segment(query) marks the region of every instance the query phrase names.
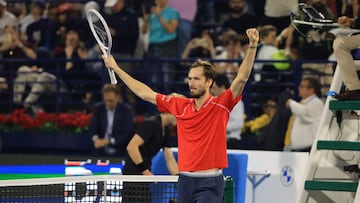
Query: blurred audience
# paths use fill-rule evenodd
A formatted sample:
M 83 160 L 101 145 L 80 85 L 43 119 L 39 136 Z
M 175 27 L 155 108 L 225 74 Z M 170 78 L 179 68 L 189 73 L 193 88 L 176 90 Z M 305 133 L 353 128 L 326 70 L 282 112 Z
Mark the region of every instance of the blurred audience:
M 76 98 L 72 98 L 73 101 L 82 97 L 75 94 L 85 94 L 83 89 L 91 90 L 91 86 L 83 84 L 79 79 L 86 75 L 91 78 L 86 71 L 84 62 L 80 59 L 86 58 L 87 52 L 84 46 L 80 41 L 78 33 L 74 30 L 70 30 L 66 35 L 65 47 L 64 51 L 60 53 L 55 56 L 56 58 L 61 59 L 60 63 L 49 65 L 49 67 L 41 73 L 38 77 L 29 94 L 26 98 L 24 104 L 25 109 L 30 110 L 35 113 L 39 111 L 44 111 L 39 101 L 39 97 L 45 93 L 53 92 L 51 93 L 57 92 L 57 90 L 61 93 L 76 93 L 71 95 L 71 97 L 78 97 Z M 57 82 L 61 83 L 60 84 L 59 89 L 57 87 Z M 59 78 L 56 76 L 59 75 Z
M 216 57 L 216 59 L 235 60 L 239 60 L 239 61 L 244 57 L 245 51 L 245 46 L 241 42 L 241 38 L 237 33 L 232 30 L 228 30 L 221 35 L 220 38 L 224 44 L 223 49 Z M 238 66 L 239 68 L 239 63 L 236 61 L 231 62 L 227 62 L 223 61 L 224 62 L 219 62 L 215 63 L 216 71 L 217 73 L 222 74 L 226 74 L 228 77 L 230 81 L 232 81 L 237 72 Z
M 275 98 L 268 98 L 264 104 L 262 108 L 263 112 L 262 114 L 258 116 L 253 119 L 246 121 L 242 130 L 244 132 L 248 131 L 253 135 L 258 136 L 266 125 L 271 121 L 274 116 L 276 112 L 276 106 L 277 102 Z
M 263 132 L 267 125 L 270 123 L 274 116 L 277 110 L 276 108 L 277 102 L 275 98 L 267 98 L 265 103 L 263 104 L 262 109 L 262 114 L 252 119 L 246 120 L 243 127 L 241 130 L 242 135 L 241 144 L 241 148 L 244 149 L 257 149 L 257 142 L 258 136 L 260 136 Z
M 5 26 L 9 24 L 11 24 L 17 26 L 19 22 L 15 15 L 7 10 L 7 2 L 4 0 L 0 0 L 0 33 L 4 33 Z M 1 36 L 0 34 L 0 42 L 2 42 L 3 38 L 2 34 Z
M 258 22 L 258 17 L 255 15 L 249 12 L 248 4 L 246 0 L 229 0 L 230 11 L 230 15 L 227 20 L 223 23 L 222 30 L 226 31 L 230 29 L 234 31 L 238 34 L 239 34 L 242 40 L 246 40 L 247 39 L 245 31 L 250 28 L 257 27 L 259 23 Z
M 180 17 L 178 11 L 168 6 L 168 0 L 155 0 L 155 5 L 151 7 L 149 13 L 144 13 L 144 20 L 145 22 L 142 27 L 142 32 L 145 33 L 149 30 L 149 49 L 146 55 L 146 58 L 150 59 L 169 58 L 176 57 L 176 52 L 177 48 L 176 44 L 177 32 Z M 152 82 L 158 86 L 156 89 L 163 87 L 164 88 L 168 87 L 165 84 L 170 81 L 172 81 L 175 76 L 173 72 L 175 71 L 175 66 L 169 62 L 165 62 L 158 66 L 156 63 L 154 63 L 147 65 L 146 70 L 153 74 Z
M 126 6 L 126 0 L 106 0 L 104 5 L 105 19 L 108 25 L 114 42 L 111 50 L 114 57 L 121 59 L 129 59 L 134 57 L 136 45 L 137 41 L 139 37 L 139 28 L 137 16 L 135 12 L 131 9 Z M 130 63 L 121 63 L 123 69 L 130 73 L 132 68 Z
M 190 41 L 192 38 L 194 22 L 195 17 L 197 10 L 197 2 L 193 0 L 181 0 L 183 1 L 175 0 L 168 0 L 169 2 L 169 6 L 175 9 L 179 12 L 180 17 L 179 22 L 177 33 L 178 33 L 177 40 L 177 56 L 180 57 L 184 51 L 187 45 Z
M 2 36 L 2 41 L 0 45 L 0 52 L 2 59 L 6 59 L 7 61 L 2 63 L 2 68 L 0 68 L 1 71 L 0 76 L 6 77 L 8 81 L 13 81 L 14 76 L 15 74 L 21 66 L 27 66 L 31 64 L 31 60 L 35 59 L 37 55 L 35 51 L 31 48 L 27 46 L 20 38 L 20 34 L 18 29 L 17 24 L 13 24 L 13 22 L 9 22 L 4 28 Z
M 287 100 L 293 97 L 292 93 L 288 90 L 284 90 L 286 91 L 281 92 L 277 99 L 276 106 L 276 111 L 269 123 L 261 130 L 261 132 L 257 138 L 257 144 L 256 148 L 260 150 L 283 151 L 284 145 L 284 140 L 291 112 L 286 106 Z
M 204 30 L 201 35 L 200 37 L 196 37 L 194 38 L 187 44 L 185 49 L 181 56 L 182 59 L 195 58 L 209 58 L 207 59 L 215 58 L 215 50 L 214 43 L 210 34 L 207 30 Z
M 263 25 L 272 25 L 276 27 L 277 31 L 281 31 L 290 25 L 290 13 L 295 9 L 296 9 L 299 2 L 298 0 L 267 0 L 265 1 L 264 12 L 264 16 L 260 24 Z
M 278 48 L 279 43 L 283 38 L 287 38 L 287 34 L 288 32 L 286 27 L 277 38 L 277 31 L 275 26 L 269 25 L 264 25 L 259 27 L 259 33 L 260 41 L 257 54 L 255 59 L 262 60 L 288 60 L 291 58 L 286 55 L 285 51 Z M 277 63 L 269 62 L 259 62 L 254 64 L 254 69 L 256 72 L 263 71 L 269 72 L 274 74 L 270 75 L 262 75 L 258 73 L 254 73 L 254 79 L 256 82 L 263 81 L 271 82 L 272 81 L 281 81 L 281 77 L 276 73 L 278 71 L 287 70 L 290 68 L 290 64 L 286 62 L 275 62 Z
M 48 17 L 48 11 L 49 3 L 46 4 L 40 1 L 35 1 L 37 2 L 32 3 L 32 13 L 30 14 L 33 19 L 33 21 L 30 21 L 25 28 L 26 40 L 28 44 L 32 47 L 36 49 L 43 49 L 49 51 L 53 50 L 52 49 L 51 40 L 51 22 L 49 18 Z
M 244 122 L 244 113 L 245 115 L 244 105 L 243 101 L 239 101 L 234 107 L 230 113 L 229 119 L 226 130 L 227 148 L 230 149 L 240 149 L 241 147 L 241 129 L 243 128 Z M 230 87 L 230 83 L 228 78 L 226 75 L 222 74 L 217 74 L 215 77 L 214 83 L 211 89 L 212 94 L 217 97 L 218 96 L 224 92 Z
M 10 113 L 9 111 L 8 104 L 10 100 L 10 97 L 8 89 L 9 88 L 8 85 L 6 78 L 2 77 L 0 77 L 0 109 L 0 113 Z
M 56 55 L 64 51 L 65 47 L 66 35 L 68 31 L 72 30 L 76 30 L 79 34 L 83 32 L 82 29 L 78 29 L 85 27 L 83 26 L 81 27 L 80 24 L 76 18 L 70 16 L 70 6 L 66 4 L 58 5 L 55 9 L 55 15 L 50 28 L 52 37 L 51 40 L 52 40 L 52 44 L 54 55 Z M 89 36 L 90 31 L 85 34 Z M 86 22 L 86 26 L 88 26 L 88 23 Z M 80 36 L 84 36 L 84 34 Z M 89 29 L 86 30 L 89 31 Z
M 111 29 L 114 43 L 112 51 L 122 59 L 137 57 L 143 58 L 145 50 L 147 59 L 152 59 L 180 57 L 184 59 L 191 58 L 200 58 L 219 59 L 216 65 L 218 73 L 226 74 L 230 80 L 246 50 L 247 42 L 241 35 L 247 27 L 255 27 L 261 24 L 273 24 L 280 34 L 272 32 L 267 40 L 258 48 L 258 59 L 287 59 L 290 55 L 291 59 L 327 59 L 332 50 L 331 46 L 332 42 L 326 32 L 318 32 L 310 27 L 301 27 L 308 37 L 304 38 L 289 25 L 289 11 L 296 8 L 297 0 L 285 1 L 264 0 L 194 1 L 157 0 L 146 1 L 106 0 L 100 1 L 104 5 L 99 5 L 99 1 L 75 2 L 62 2 L 37 0 L 16 2 L 0 0 L 0 34 L 7 24 L 18 25 L 22 34 L 13 36 L 20 39 L 15 48 L 6 50 L 7 42 L 2 43 L 2 38 L 14 38 L 4 34 L 0 36 L 0 43 L 2 58 L 11 60 L 0 64 L 0 76 L 5 77 L 9 85 L 15 84 L 7 89 L 15 102 L 20 103 L 27 94 L 28 88 L 32 89 L 34 85 L 39 86 L 39 75 L 43 81 L 47 72 L 53 76 L 61 74 L 52 79 L 62 85 L 56 89 L 77 96 L 71 100 L 78 102 L 85 102 L 85 112 L 92 112 L 94 101 L 99 101 L 101 96 L 94 97 L 93 91 L 109 79 L 102 62 L 95 62 L 101 55 L 92 35 L 89 35 L 89 28 L 86 17 L 86 11 L 92 8 L 98 10 L 103 13 Z M 155 89 L 170 88 L 166 91 L 172 91 L 167 82 L 184 77 L 175 75 L 179 69 L 172 63 L 155 63 L 144 64 L 142 72 L 133 69 L 136 74 L 157 75 L 149 79 L 154 85 Z M 71 30 L 76 30 L 82 39 L 76 57 L 69 57 L 75 61 L 59 62 L 58 66 L 67 66 L 70 72 L 62 73 L 55 71 L 57 64 L 46 65 L 39 63 L 42 57 L 53 58 L 65 58 L 65 47 L 66 35 Z M 332 65 L 307 63 L 303 67 L 302 75 L 316 75 L 324 86 L 328 85 L 331 77 L 323 78 L 322 74 L 332 74 Z M 306 0 L 301 2 L 312 5 L 329 19 L 333 19 L 336 14 L 336 8 L 341 15 L 341 3 L 338 7 L 331 1 Z M 65 78 L 76 78 L 82 74 L 69 66 L 74 66 L 86 67 L 80 72 L 86 72 L 88 77 L 77 84 Z M 342 2 L 343 8 L 351 8 L 346 11 L 356 12 L 356 4 L 349 5 L 352 1 Z M 134 55 L 135 48 L 137 43 L 142 47 L 138 54 Z M 90 59 L 92 62 L 84 63 L 76 62 L 77 59 Z M 12 61 L 16 58 L 30 59 L 30 61 Z M 346 84 L 350 90 L 358 90 L 352 85 Z M 263 67 L 269 64 L 257 63 L 255 69 L 257 65 Z M 146 42 L 150 42 L 149 51 L 146 46 Z M 8 74 L 11 66 L 14 74 Z M 19 74 L 14 84 L 15 73 Z M 231 62 L 223 62 L 223 60 L 235 60 Z M 280 63 L 272 63 L 273 68 Z M 254 74 L 257 82 L 259 74 Z M 120 64 L 126 68 L 128 63 Z M 37 54 L 48 51 L 48 54 Z M 278 50 L 273 54 L 275 46 Z M 256 100 L 261 104 L 264 100 Z M 25 81 L 22 86 L 19 81 Z M 137 102 L 134 98 L 128 100 Z M 140 35 L 145 40 L 140 40 Z M 325 87 L 323 93 L 327 93 Z M 49 89 L 45 86 L 44 91 Z

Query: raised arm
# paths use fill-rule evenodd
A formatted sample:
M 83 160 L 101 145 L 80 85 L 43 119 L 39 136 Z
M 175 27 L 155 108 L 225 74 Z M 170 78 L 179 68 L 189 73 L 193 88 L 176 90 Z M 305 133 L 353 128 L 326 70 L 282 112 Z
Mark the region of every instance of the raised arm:
M 242 93 L 246 83 L 251 73 L 254 62 L 255 57 L 259 38 L 259 34 L 257 30 L 255 28 L 251 28 L 246 30 L 246 33 L 249 39 L 249 46 L 244 59 L 241 64 L 238 70 L 237 74 L 230 87 L 234 97 L 237 97 Z
M 143 83 L 137 80 L 132 77 L 119 67 L 115 60 L 112 56 L 107 57 L 103 55 L 102 57 L 107 67 L 112 69 L 127 86 L 132 92 L 142 99 L 149 102 L 153 104 L 156 104 L 156 95 L 157 93 L 153 91 L 150 87 Z
M 150 167 L 145 164 L 142 156 L 140 150 L 140 146 L 144 144 L 144 140 L 143 139 L 140 135 L 136 134 L 135 134 L 127 146 L 127 150 L 129 155 L 132 160 L 137 166 L 144 176 L 145 175 L 153 175 L 150 170 Z

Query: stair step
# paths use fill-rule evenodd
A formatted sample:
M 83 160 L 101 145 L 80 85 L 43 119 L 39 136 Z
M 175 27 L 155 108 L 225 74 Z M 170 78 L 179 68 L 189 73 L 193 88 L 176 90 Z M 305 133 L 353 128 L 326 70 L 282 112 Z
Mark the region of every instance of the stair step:
M 314 190 L 331 191 L 335 191 L 352 192 L 356 192 L 358 185 L 358 183 L 356 182 L 340 182 L 326 181 L 322 181 L 309 180 L 305 181 L 305 190 Z
M 360 142 L 354 141 L 343 141 L 325 140 L 319 140 L 317 143 L 317 149 L 320 150 L 347 150 L 356 151 L 360 151 Z
M 350 101 L 352 100 L 346 101 L 342 101 L 332 100 L 331 102 L 330 100 L 329 106 L 330 110 L 360 110 L 360 102 L 359 100 L 355 101 Z

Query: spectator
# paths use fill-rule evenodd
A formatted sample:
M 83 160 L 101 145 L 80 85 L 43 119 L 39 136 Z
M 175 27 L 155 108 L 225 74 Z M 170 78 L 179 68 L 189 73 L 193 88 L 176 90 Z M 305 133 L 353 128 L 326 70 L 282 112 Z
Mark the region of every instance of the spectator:
M 284 54 L 286 53 L 278 48 L 279 43 L 279 39 L 285 38 L 287 31 L 285 28 L 277 38 L 277 31 L 275 26 L 269 25 L 264 25 L 259 28 L 260 43 L 257 54 L 256 59 L 263 60 L 274 60 L 276 55 L 277 56 L 282 53 L 283 58 L 281 59 L 285 60 L 290 59 Z M 277 63 L 268 62 L 262 63 L 259 62 L 254 65 L 254 70 L 258 71 L 265 70 L 263 71 L 275 72 L 283 70 L 286 70 L 290 68 L 290 64 L 286 63 L 277 62 Z M 278 81 L 282 79 L 276 75 L 274 75 L 262 78 L 262 76 L 260 72 L 254 74 L 254 79 L 256 82 L 263 81 Z M 279 56 L 276 60 L 280 60 Z
M 276 27 L 277 31 L 281 31 L 290 25 L 290 14 L 293 9 L 297 7 L 298 1 L 299 0 L 266 0 L 265 3 L 264 12 L 264 17 L 262 20 L 260 24 L 263 25 L 272 25 Z
M 241 39 L 246 39 L 246 30 L 249 28 L 258 26 L 258 17 L 255 15 L 250 13 L 249 11 L 248 4 L 246 0 L 229 0 L 230 11 L 231 11 L 230 15 L 227 20 L 223 23 L 222 30 L 226 31 L 230 29 L 234 31 L 238 34 L 240 35 Z
M 242 132 L 250 131 L 251 134 L 257 136 L 261 133 L 265 126 L 270 123 L 276 112 L 276 106 L 277 102 L 276 99 L 272 98 L 268 98 L 262 108 L 263 112 L 261 115 L 253 119 L 246 121 L 243 129 Z
M 28 47 L 24 44 L 20 38 L 20 34 L 16 24 L 9 22 L 5 27 L 2 36 L 3 41 L 0 46 L 0 50 L 2 58 L 9 61 L 2 63 L 3 67 L 0 75 L 4 74 L 3 76 L 7 78 L 8 82 L 13 80 L 14 75 L 20 67 L 24 65 L 27 66 L 31 63 L 27 61 L 18 61 L 22 59 L 31 59 L 29 60 L 35 59 L 37 54 L 32 48 Z M 17 61 L 11 61 L 16 59 Z
M 18 20 L 15 16 L 15 15 L 8 11 L 7 10 L 7 4 L 5 0 L 0 0 L 0 33 L 4 33 L 4 28 L 5 30 L 6 25 L 11 24 L 17 26 L 18 26 Z M 3 36 L 1 34 L 0 36 L 0 42 L 4 41 L 3 40 Z
M 29 25 L 40 20 L 43 16 L 44 10 L 45 10 L 45 6 L 43 2 L 39 1 L 32 1 L 30 5 L 30 13 L 29 13 L 19 20 L 19 26 L 21 35 L 23 38 L 21 39 L 27 39 L 26 35 L 26 31 Z M 44 17 L 46 17 L 45 15 Z M 26 4 L 25 5 L 26 7 Z
M 89 131 L 93 141 L 96 155 L 101 155 L 116 156 L 125 157 L 127 153 L 126 152 L 126 147 L 131 137 L 131 133 L 133 133 L 133 117 L 132 110 L 130 106 L 122 102 L 122 98 L 121 96 L 119 87 L 117 85 L 109 84 L 105 84 L 102 89 L 103 101 L 95 105 L 93 116 L 90 122 Z
M 215 0 L 198 0 L 197 2 L 198 6 L 197 4 L 196 22 L 197 22 L 200 24 L 207 24 L 211 25 L 216 23 L 216 15 L 215 4 Z
M 105 9 L 110 9 L 110 14 L 104 16 L 109 26 L 110 31 L 114 41 L 113 46 L 111 51 L 115 57 L 122 59 L 126 59 L 133 58 L 135 53 L 136 44 L 139 37 L 139 28 L 137 16 L 135 12 L 126 6 L 126 0 L 106 0 L 105 5 Z M 131 63 L 121 63 L 122 67 L 127 71 L 131 71 Z
M 0 99 L 1 97 L 0 104 L 0 113 L 10 113 L 9 110 L 9 104 L 8 102 L 10 101 L 9 96 L 8 86 L 6 78 L 2 77 L 0 77 Z M 1 143 L 1 138 L 0 141 Z
M 82 12 L 82 17 L 80 21 L 80 24 L 78 28 L 80 38 L 83 40 L 87 49 L 91 49 L 95 46 L 97 45 L 96 41 L 93 35 L 89 35 L 90 32 L 91 34 L 91 30 L 89 24 L 87 20 L 87 14 L 90 9 L 93 9 L 101 13 L 100 6 L 96 1 L 89 1 L 84 4 Z M 101 55 L 99 55 L 99 58 L 101 58 Z
M 231 30 L 226 31 L 228 32 L 223 33 L 220 37 L 220 39 L 224 42 L 225 46 L 225 48 L 221 53 L 216 56 L 216 59 L 224 60 L 241 60 L 243 57 L 245 52 L 244 51 L 244 47 L 246 47 L 241 44 L 241 39 L 239 35 L 235 32 Z M 216 72 L 220 74 L 226 74 L 228 77 L 230 81 L 232 81 L 236 75 L 238 66 L 238 62 L 233 61 L 229 62 L 224 61 L 222 62 L 218 62 L 214 65 L 216 65 Z
M 146 58 L 152 59 L 167 58 L 176 57 L 176 46 L 177 30 L 179 22 L 179 16 L 178 11 L 168 6 L 168 0 L 155 0 L 156 5 L 151 8 L 149 13 L 144 13 L 144 21 L 147 22 L 143 24 L 142 30 L 143 34 L 150 30 L 149 37 L 149 49 Z M 167 87 L 166 83 L 170 81 L 174 78 L 174 74 L 171 73 L 175 68 L 172 63 L 165 63 L 167 62 L 161 64 L 161 67 L 156 67 L 155 68 L 156 64 L 148 64 L 152 67 L 147 67 L 154 77 L 148 82 L 152 83 L 157 84 L 158 88 L 165 88 Z
M 195 58 L 200 58 L 204 59 L 206 58 L 208 59 L 215 58 L 215 49 L 214 44 L 209 32 L 206 30 L 204 30 L 201 35 L 200 37 L 193 38 L 187 45 L 181 57 L 182 59 Z
M 290 145 L 286 148 L 291 150 L 291 151 L 310 152 L 312 144 L 316 134 L 317 129 L 319 125 L 324 105 L 321 99 L 319 98 L 321 94 L 321 87 L 319 81 L 315 78 L 306 77 L 302 79 L 299 88 L 299 96 L 301 97 L 301 101 L 297 103 L 294 99 L 289 99 L 286 104 L 287 107 L 289 107 L 294 117 L 294 122 L 292 126 L 290 136 L 291 136 Z
M 190 41 L 192 37 L 193 25 L 194 20 L 197 10 L 197 2 L 193 0 L 184 0 L 180 1 L 176 0 L 169 0 L 169 6 L 179 11 L 180 16 L 178 30 L 177 29 L 178 34 L 177 41 L 177 54 L 180 58 L 187 45 Z
M 241 147 L 241 129 L 243 128 L 244 124 L 244 114 L 245 112 L 244 107 L 244 103 L 240 100 L 235 106 L 230 113 L 229 120 L 227 124 L 226 130 L 227 148 L 230 149 L 240 149 Z M 217 74 L 215 77 L 214 83 L 211 89 L 212 94 L 217 97 L 223 93 L 230 87 L 230 83 L 226 75 L 221 74 Z
M 83 29 L 85 25 L 89 27 L 87 22 L 85 22 L 79 23 L 78 19 L 75 17 L 71 17 L 70 12 L 71 8 L 69 4 L 62 4 L 55 8 L 55 16 L 52 22 L 52 26 L 50 27 L 51 31 L 51 38 L 52 42 L 51 43 L 54 48 L 53 47 L 54 53 L 54 55 L 58 55 L 60 53 L 64 51 L 67 32 L 71 30 L 75 30 L 79 33 L 79 35 L 83 40 L 84 34 L 80 36 L 80 33 L 82 33 L 85 31 Z M 86 32 L 88 36 L 90 32 Z M 90 31 L 90 29 L 87 29 L 87 31 Z
M 57 59 L 64 60 L 57 64 L 49 65 L 49 68 L 43 72 L 39 75 L 36 82 L 31 89 L 29 94 L 25 100 L 24 107 L 35 113 L 44 110 L 41 106 L 39 101 L 39 97 L 45 93 L 53 92 L 57 92 L 57 81 L 59 81 L 59 89 L 60 93 L 71 93 L 72 101 L 81 100 L 80 94 L 85 90 L 91 90 L 92 86 L 90 84 L 84 85 L 83 82 L 85 81 L 79 81 L 79 79 L 84 79 L 84 75 L 86 72 L 84 61 L 80 60 L 86 58 L 87 52 L 83 45 L 81 44 L 78 33 L 74 30 L 70 30 L 66 36 L 65 50 L 55 56 Z M 87 75 L 87 77 L 92 77 L 91 75 Z
M 32 10 L 36 10 L 37 16 L 35 16 L 34 21 L 30 23 L 26 26 L 26 40 L 29 45 L 34 48 L 39 49 L 46 49 L 44 50 L 50 51 L 52 47 L 51 44 L 51 23 L 49 18 L 48 17 L 48 11 L 49 3 L 45 4 L 41 2 L 37 1 L 32 4 Z M 40 14 L 43 13 L 43 15 Z
M 241 149 L 257 149 L 257 145 L 256 143 L 259 136 L 263 133 L 264 129 L 266 129 L 267 125 L 271 122 L 277 111 L 276 105 L 277 103 L 276 99 L 272 98 L 268 98 L 264 104 L 262 110 L 262 114 L 258 116 L 253 119 L 246 121 L 242 130 Z
M 250 45 L 236 77 L 229 88 L 222 94 L 215 98 L 211 95 L 210 89 L 213 84 L 215 76 L 215 68 L 211 63 L 199 60 L 192 65 L 188 73 L 188 82 L 191 98 L 179 98 L 172 96 L 168 96 L 154 92 L 149 86 L 133 78 L 119 67 L 112 56 L 108 57 L 102 56 L 107 67 L 113 69 L 123 82 L 140 98 L 153 104 L 156 104 L 160 112 L 167 112 L 176 116 L 177 122 L 178 142 L 179 148 L 178 159 L 180 175 L 178 188 L 179 192 L 179 202 L 220 202 L 223 200 L 224 188 L 224 180 L 221 169 L 226 168 L 228 164 L 226 152 L 226 127 L 230 112 L 236 104 L 241 100 L 244 87 L 250 75 L 253 63 L 255 57 L 258 39 L 258 33 L 256 29 L 248 29 L 247 34 L 249 38 Z
M 358 48 L 360 45 L 360 35 L 354 35 L 350 36 L 345 36 L 336 38 L 333 45 L 334 51 L 335 56 L 338 63 L 338 67 L 341 74 L 344 82 L 347 89 L 346 91 L 340 94 L 335 95 L 335 98 L 341 100 L 360 100 L 360 82 L 359 78 L 357 74 L 357 69 L 351 53 L 351 50 Z M 338 23 L 347 27 L 354 27 L 358 29 L 360 28 L 360 24 L 359 20 L 360 14 L 360 9 L 358 12 L 358 19 L 354 19 L 347 17 L 343 16 L 338 19 Z
M 286 106 L 288 99 L 292 97 L 292 93 L 290 93 L 287 89 L 279 94 L 276 104 L 276 112 L 273 117 L 270 121 L 261 131 L 257 139 L 257 144 L 256 149 L 260 150 L 283 151 L 284 145 L 284 140 L 289 120 L 291 116 L 291 111 Z

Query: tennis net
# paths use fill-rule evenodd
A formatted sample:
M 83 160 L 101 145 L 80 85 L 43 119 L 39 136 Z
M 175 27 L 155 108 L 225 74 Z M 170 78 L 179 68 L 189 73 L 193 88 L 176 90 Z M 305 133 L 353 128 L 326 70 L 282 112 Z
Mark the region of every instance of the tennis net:
M 102 175 L 98 176 L 76 176 L 56 178 L 46 178 L 28 179 L 8 180 L 0 181 L 0 202 L 12 203 L 19 202 L 57 202 L 55 203 L 64 202 L 69 203 L 73 202 L 90 203 L 98 202 L 101 203 L 105 202 L 118 203 L 144 202 L 165 203 L 177 202 L 177 176 L 164 176 L 118 175 Z

